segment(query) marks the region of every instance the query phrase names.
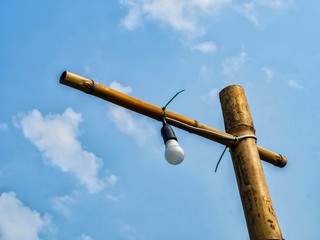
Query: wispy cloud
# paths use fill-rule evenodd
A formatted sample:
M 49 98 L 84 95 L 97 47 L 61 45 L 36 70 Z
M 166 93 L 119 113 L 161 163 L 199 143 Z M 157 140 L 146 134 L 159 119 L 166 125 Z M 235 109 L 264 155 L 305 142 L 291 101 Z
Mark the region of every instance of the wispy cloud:
M 78 127 L 79 124 L 82 120 L 81 114 L 74 111 L 68 107 L 63 114 L 50 114 L 43 116 L 40 111 L 35 109 L 19 118 L 19 125 L 22 129 L 25 137 L 31 141 L 39 150 L 50 164 L 57 166 L 64 172 L 72 173 L 79 181 L 79 182 L 87 187 L 88 191 L 94 193 L 102 190 L 105 186 L 105 180 L 98 177 L 98 172 L 103 162 L 94 153 L 84 150 L 81 143 L 77 138 L 79 134 Z
M 119 82 L 113 81 L 115 82 L 111 82 L 109 86 L 111 88 L 125 94 L 129 95 L 133 91 L 131 87 L 129 86 L 124 86 L 119 83 Z
M 113 105 L 109 107 L 108 116 L 110 119 L 116 126 L 120 131 L 126 134 L 135 139 L 136 142 L 140 145 L 144 144 L 147 140 L 156 135 L 156 130 L 145 118 L 139 117 L 135 114 L 121 107 Z M 131 93 L 132 91 L 131 87 L 127 86 L 127 87 L 122 86 L 119 82 L 114 82 L 110 84 L 110 88 L 112 88 L 121 92 L 127 94 Z
M 202 65 L 200 68 L 199 72 L 200 78 L 205 80 L 209 78 L 211 74 L 211 72 L 207 65 Z
M 251 2 L 246 2 L 239 4 L 241 5 L 236 5 L 235 8 L 240 14 L 252 22 L 257 26 L 261 25 L 258 19 L 258 15 L 256 3 L 253 1 L 249 1 Z
M 238 13 L 252 22 L 257 26 L 260 26 L 261 12 L 266 9 L 277 11 L 287 9 L 291 4 L 291 0 L 250 0 L 238 2 L 230 0 L 119 0 L 121 5 L 128 9 L 127 15 L 123 18 L 121 22 L 124 27 L 129 30 L 133 30 L 142 25 L 147 21 L 152 21 L 167 25 L 177 31 L 188 35 L 195 36 L 203 35 L 206 31 L 206 30 L 201 20 L 214 18 L 222 9 L 226 9 L 227 7 L 235 9 Z
M 260 5 L 264 7 L 267 7 L 271 9 L 280 10 L 288 8 L 292 3 L 292 0 L 257 0 L 253 1 Z
M 291 4 L 291 0 L 253 0 L 249 1 L 243 2 L 239 4 L 234 4 L 234 7 L 238 12 L 240 14 L 252 22 L 257 26 L 261 25 L 260 20 L 260 12 L 264 9 L 275 10 L 277 11 L 287 9 Z
M 137 229 L 133 226 L 129 224 L 125 223 L 121 223 L 120 226 L 119 232 L 122 238 L 125 239 L 130 240 L 143 239 L 145 238 L 139 235 L 142 235 L 138 233 Z
M 116 175 L 112 174 L 108 175 L 105 179 L 106 179 L 106 183 L 108 187 L 113 187 L 117 184 L 118 180 L 118 177 Z
M 82 197 L 78 191 L 74 191 L 69 194 L 61 196 L 56 196 L 51 199 L 51 206 L 55 211 L 64 216 L 67 217 L 71 216 L 72 212 L 72 207 L 77 204 L 78 200 L 78 199 Z M 110 188 L 115 187 L 118 182 L 118 177 L 112 174 L 109 174 L 105 179 L 105 183 L 106 187 Z M 120 197 L 115 196 L 107 192 L 105 192 L 107 201 L 108 200 L 114 202 L 119 201 Z
M 216 44 L 212 41 L 205 41 L 207 42 L 202 42 L 191 47 L 193 48 L 190 49 L 199 51 L 201 52 L 204 53 L 209 53 L 216 52 L 217 50 Z
M 248 56 L 247 52 L 243 51 L 241 51 L 238 56 L 228 58 L 222 62 L 222 70 L 223 74 L 228 75 L 226 76 L 232 77 L 240 70 L 242 66 L 246 63 Z
M 133 30 L 142 24 L 142 21 L 143 11 L 142 11 L 140 3 L 137 1 L 124 0 L 120 0 L 120 3 L 124 6 L 128 8 L 128 14 L 122 19 L 121 24 L 128 30 Z
M 209 92 L 209 93 L 203 96 L 202 97 L 201 99 L 209 103 L 219 103 L 219 89 L 215 88 L 212 88 Z
M 304 89 L 304 87 L 296 81 L 295 80 L 292 80 L 288 81 L 289 88 L 290 87 L 291 87 L 295 89 L 300 90 Z
M 128 13 L 122 20 L 123 26 L 130 30 L 134 29 L 146 20 L 158 21 L 166 24 L 178 31 L 189 34 L 200 34 L 204 29 L 198 26 L 199 19 L 205 15 L 212 16 L 218 13 L 222 8 L 231 4 L 231 0 L 120 0 L 120 3 L 128 9 Z
M 274 75 L 274 70 L 272 68 L 268 67 L 263 67 L 262 70 L 265 75 L 266 79 L 270 81 L 271 80 L 273 79 Z
M 69 206 L 75 203 L 77 198 L 79 194 L 77 192 L 73 192 L 73 193 L 69 195 L 59 196 L 54 197 L 51 201 L 51 205 L 54 210 L 61 214 L 65 216 L 69 216 L 70 214 L 70 210 Z
M 50 233 L 52 230 L 52 224 L 49 215 L 42 215 L 26 206 L 17 198 L 15 193 L 11 192 L 5 192 L 0 195 L 0 236 L 1 240 L 38 240 L 40 239 L 39 235 L 44 232 Z
M 81 240 L 93 240 L 92 237 L 86 234 L 82 234 L 78 239 Z

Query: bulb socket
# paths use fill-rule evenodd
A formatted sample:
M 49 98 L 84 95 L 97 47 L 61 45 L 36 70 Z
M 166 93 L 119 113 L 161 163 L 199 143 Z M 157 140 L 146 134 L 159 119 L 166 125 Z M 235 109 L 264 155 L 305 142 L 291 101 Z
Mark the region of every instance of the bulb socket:
M 165 143 L 169 140 L 173 139 L 177 141 L 177 138 L 171 126 L 172 125 L 170 125 L 166 123 L 164 123 L 162 128 L 161 129 L 161 135 L 163 139 L 164 143 Z

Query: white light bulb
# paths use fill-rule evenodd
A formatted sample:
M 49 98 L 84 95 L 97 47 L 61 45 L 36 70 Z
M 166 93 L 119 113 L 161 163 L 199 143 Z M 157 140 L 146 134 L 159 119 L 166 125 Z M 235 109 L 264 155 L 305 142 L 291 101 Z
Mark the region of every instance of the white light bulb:
M 171 164 L 175 165 L 179 164 L 183 161 L 184 157 L 184 152 L 176 140 L 172 139 L 169 139 L 165 144 L 165 157 L 167 161 Z

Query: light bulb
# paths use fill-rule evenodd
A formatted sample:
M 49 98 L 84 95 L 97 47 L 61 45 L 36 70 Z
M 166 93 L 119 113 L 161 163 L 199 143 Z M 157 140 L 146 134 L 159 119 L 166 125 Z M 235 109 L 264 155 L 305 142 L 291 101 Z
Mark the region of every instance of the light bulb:
M 164 123 L 162 128 L 161 129 L 161 134 L 163 138 L 165 145 L 165 157 L 167 161 L 171 164 L 175 165 L 179 164 L 183 161 L 184 157 L 184 152 L 183 150 L 178 143 L 174 132 L 170 125 L 166 123 Z
M 172 139 L 169 139 L 165 144 L 165 157 L 167 161 L 171 164 L 175 165 L 179 164 L 183 161 L 184 157 L 184 152 L 176 140 Z

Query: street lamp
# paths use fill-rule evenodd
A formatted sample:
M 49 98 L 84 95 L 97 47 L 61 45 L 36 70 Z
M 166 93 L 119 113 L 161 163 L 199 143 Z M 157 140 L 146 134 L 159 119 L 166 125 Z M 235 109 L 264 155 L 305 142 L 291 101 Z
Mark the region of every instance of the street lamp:
M 219 143 L 229 147 L 238 184 L 238 187 L 247 223 L 249 235 L 251 240 L 259 240 L 266 239 L 283 240 L 281 230 L 273 208 L 260 159 L 279 167 L 284 167 L 287 162 L 287 158 L 281 155 L 270 151 L 257 145 L 256 141 L 254 125 L 244 91 L 241 86 L 233 85 L 224 88 L 220 93 L 220 97 L 226 132 L 221 131 L 170 111 L 165 111 L 165 107 L 161 108 L 106 87 L 91 80 L 69 72 L 63 72 L 60 78 L 60 83 L 82 91 L 136 112 L 162 122 L 163 126 L 161 132 L 166 147 L 165 156 L 168 162 L 175 165 L 181 163 L 184 157 L 184 152 L 177 142 L 177 139 L 172 128 L 169 124 L 192 133 Z

